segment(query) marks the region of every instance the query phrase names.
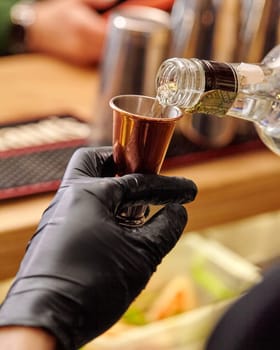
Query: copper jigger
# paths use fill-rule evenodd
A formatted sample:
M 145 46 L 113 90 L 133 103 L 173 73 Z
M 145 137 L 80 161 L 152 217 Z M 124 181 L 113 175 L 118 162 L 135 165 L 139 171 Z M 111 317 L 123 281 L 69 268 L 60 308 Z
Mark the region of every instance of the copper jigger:
M 139 95 L 121 95 L 112 98 L 110 101 L 110 106 L 113 110 L 113 153 L 114 161 L 117 167 L 117 175 L 120 176 L 131 173 L 159 174 L 163 162 L 178 119 L 183 115 L 178 107 L 165 107 L 164 109 L 160 106 L 155 98 Z M 140 226 L 145 222 L 145 214 L 147 207 L 140 205 L 124 208 L 117 214 L 117 218 L 120 224 L 131 227 Z

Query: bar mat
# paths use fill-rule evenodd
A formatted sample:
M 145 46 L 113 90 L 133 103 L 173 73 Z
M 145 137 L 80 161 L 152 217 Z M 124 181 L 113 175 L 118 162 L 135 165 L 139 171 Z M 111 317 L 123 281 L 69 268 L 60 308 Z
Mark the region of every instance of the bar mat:
M 0 200 L 53 191 L 57 190 L 59 186 L 67 165 L 75 150 L 83 146 L 87 146 L 90 132 L 90 127 L 88 124 L 76 117 L 67 115 L 60 116 L 49 116 L 19 123 L 9 124 L 0 124 Z M 218 149 L 209 149 L 197 146 L 192 143 L 179 133 L 175 133 L 170 144 L 162 169 L 166 169 L 182 165 L 186 166 L 220 157 L 224 157 L 241 152 L 254 151 L 264 147 L 255 134 L 249 135 L 242 138 L 238 137 L 228 146 Z
M 22 123 L 6 124 L 0 125 L 0 200 L 33 194 L 54 191 L 58 188 L 67 165 L 72 155 L 76 149 L 87 144 L 87 141 L 90 130 L 88 125 L 74 116 L 50 116 L 34 120 L 26 121 Z

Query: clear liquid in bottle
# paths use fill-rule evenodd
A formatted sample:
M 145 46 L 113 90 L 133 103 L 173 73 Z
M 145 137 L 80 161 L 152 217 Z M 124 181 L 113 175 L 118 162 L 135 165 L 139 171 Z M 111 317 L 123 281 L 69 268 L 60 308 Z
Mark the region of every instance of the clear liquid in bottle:
M 156 77 L 157 98 L 163 106 L 176 105 L 187 113 L 197 112 L 221 116 L 230 116 L 254 122 L 258 133 L 262 141 L 276 154 L 280 155 L 280 44 L 268 53 L 260 64 L 246 64 L 242 63 L 234 64 L 194 59 L 177 58 L 167 59 L 161 66 Z

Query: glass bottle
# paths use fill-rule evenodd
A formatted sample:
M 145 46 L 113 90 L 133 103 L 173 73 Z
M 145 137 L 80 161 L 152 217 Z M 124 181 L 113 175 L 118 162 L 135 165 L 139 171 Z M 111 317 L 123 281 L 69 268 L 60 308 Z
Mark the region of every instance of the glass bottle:
M 177 106 L 187 113 L 202 113 L 219 116 L 230 116 L 254 122 L 258 133 L 263 142 L 276 154 L 280 155 L 280 44 L 271 50 L 259 64 L 231 63 L 202 60 L 194 58 L 170 58 L 163 62 L 158 71 L 156 79 L 157 98 L 162 106 Z

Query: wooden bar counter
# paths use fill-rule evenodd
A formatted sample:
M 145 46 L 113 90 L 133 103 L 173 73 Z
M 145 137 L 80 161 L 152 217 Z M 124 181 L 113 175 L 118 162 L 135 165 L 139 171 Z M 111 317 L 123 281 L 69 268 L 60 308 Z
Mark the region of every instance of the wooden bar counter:
M 280 159 L 265 148 L 257 151 L 243 152 L 230 156 L 217 158 L 192 165 L 182 165 L 165 170 L 162 174 L 183 176 L 193 179 L 199 187 L 199 193 L 195 201 L 187 206 L 189 214 L 189 221 L 186 231 L 196 230 L 237 220 L 262 213 L 280 209 L 279 181 L 280 177 Z M 63 62 L 39 55 L 21 55 L 0 58 L 0 122 L 15 121 L 22 119 L 55 113 L 71 113 L 89 121 L 94 118 L 92 114 L 98 85 L 98 71 L 95 67 L 89 68 L 83 68 L 69 65 Z M 43 211 L 48 205 L 54 193 L 48 193 L 15 199 L 4 200 L 0 201 L 0 280 L 14 275 L 24 251 L 27 242 L 36 228 Z

